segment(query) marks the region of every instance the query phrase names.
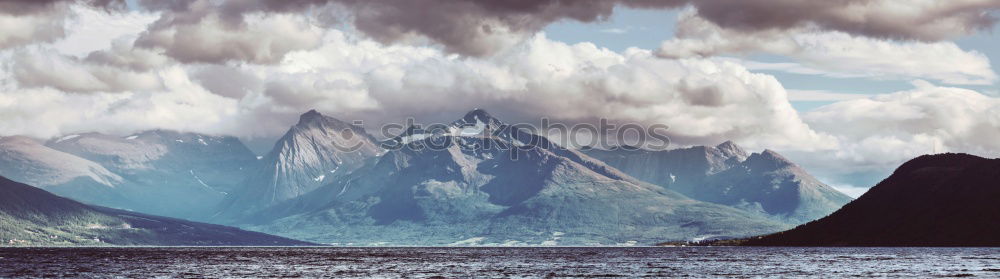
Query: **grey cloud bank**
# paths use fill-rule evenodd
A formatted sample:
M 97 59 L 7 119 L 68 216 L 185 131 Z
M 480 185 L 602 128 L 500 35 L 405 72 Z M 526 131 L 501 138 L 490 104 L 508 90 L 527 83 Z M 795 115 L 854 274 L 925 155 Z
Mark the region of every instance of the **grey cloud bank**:
M 774 76 L 758 73 L 715 55 L 764 53 L 789 57 L 805 65 L 833 73 L 906 81 L 917 79 L 956 85 L 992 85 L 998 80 L 985 54 L 957 47 L 950 39 L 993 28 L 997 1 L 451 1 L 139 1 L 136 7 L 121 1 L 4 1 L 0 6 L 0 134 L 49 138 L 81 131 L 95 130 L 119 135 L 159 128 L 256 138 L 276 138 L 299 113 L 313 108 L 346 119 L 360 119 L 375 126 L 412 117 L 425 121 L 442 121 L 476 106 L 529 122 L 545 116 L 571 125 L 606 118 L 615 123 L 663 124 L 670 127 L 668 136 L 681 147 L 735 140 L 753 149 L 773 148 L 803 153 L 796 161 L 834 173 L 855 172 L 830 165 L 852 165 L 867 169 L 885 169 L 938 145 L 940 151 L 964 151 L 995 157 L 998 147 L 983 139 L 999 128 L 994 98 L 971 91 L 920 83 L 915 89 L 886 97 L 847 101 L 802 115 L 793 109 L 784 86 Z M 567 44 L 549 39 L 538 30 L 559 21 L 602 22 L 624 6 L 648 9 L 685 9 L 676 35 L 657 50 L 632 49 L 616 53 L 593 43 Z M 108 48 L 71 55 L 52 45 L 88 26 L 119 14 L 149 15 L 151 24 L 113 39 Z

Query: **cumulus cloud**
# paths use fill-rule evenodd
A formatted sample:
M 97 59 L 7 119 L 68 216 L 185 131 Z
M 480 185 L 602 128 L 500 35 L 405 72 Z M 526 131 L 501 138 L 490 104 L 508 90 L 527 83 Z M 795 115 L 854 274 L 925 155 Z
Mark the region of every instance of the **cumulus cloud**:
M 747 31 L 754 31 L 772 29 L 791 29 L 811 25 L 826 30 L 840 31 L 868 37 L 930 41 L 943 40 L 991 28 L 996 22 L 996 18 L 988 11 L 1000 9 L 1000 2 L 989 0 L 962 0 L 946 1 L 924 0 L 880 0 L 866 1 L 844 0 L 824 1 L 790 0 L 771 1 L 767 0 L 732 1 L 719 0 L 689 1 L 698 11 L 698 15 L 711 21 L 724 28 Z
M 0 49 L 1 64 L 4 69 L 0 82 L 9 86 L 8 90 L 31 88 L 52 88 L 68 93 L 88 93 L 101 92 L 116 93 L 138 90 L 157 90 L 162 88 L 162 81 L 152 70 L 162 68 L 172 63 L 170 59 L 157 52 L 145 49 L 133 48 L 132 43 L 135 35 L 144 30 L 143 24 L 151 21 L 150 15 L 142 13 L 122 15 L 83 5 L 68 5 L 55 1 L 46 4 L 32 3 L 38 12 L 53 11 L 60 11 L 69 21 L 59 23 L 77 27 L 68 31 L 69 37 L 61 38 L 49 44 L 32 45 L 6 50 Z M 126 26 L 137 22 L 140 26 Z
M 214 94 L 236 99 L 240 99 L 252 92 L 258 92 L 262 90 L 263 80 L 256 75 L 238 67 L 231 67 L 223 65 L 210 64 L 193 66 L 189 68 L 192 79 Z
M 67 23 L 67 19 L 72 17 L 71 6 L 75 4 L 90 7 L 101 7 L 107 10 L 123 7 L 124 3 L 117 0 L 90 0 L 76 1 L 54 0 L 9 0 L 0 2 L 0 49 L 8 48 L 43 42 L 52 42 L 66 35 L 65 27 Z
M 140 130 L 156 128 L 228 134 L 233 133 L 237 125 L 232 123 L 237 113 L 237 101 L 209 93 L 188 78 L 185 72 L 176 66 L 160 70 L 157 75 L 164 83 L 163 88 L 153 91 L 114 93 L 97 92 L 90 94 L 78 94 L 68 93 L 49 87 L 5 90 L 0 95 L 0 135 L 25 135 L 40 138 L 47 138 L 76 132 L 95 131 L 116 134 L 125 134 Z
M 458 1 L 432 0 L 391 1 L 324 0 L 276 1 L 216 1 L 217 5 L 208 4 L 206 0 L 178 0 L 174 1 L 144 1 L 145 7 L 192 15 L 203 15 L 197 12 L 201 7 L 212 6 L 224 21 L 239 24 L 247 14 L 300 12 L 310 8 L 323 7 L 332 4 L 350 11 L 346 17 L 356 29 L 383 43 L 412 42 L 421 38 L 440 44 L 449 52 L 472 56 L 490 55 L 528 38 L 548 25 L 561 20 L 592 22 L 609 18 L 616 6 L 622 5 L 634 8 L 659 9 L 673 9 L 690 6 L 698 17 L 722 28 L 751 33 L 780 31 L 808 27 L 866 37 L 928 41 L 939 41 L 991 28 L 996 20 L 988 11 L 1000 9 L 1000 3 L 991 0 L 919 1 L 891 0 L 856 1 L 852 0 L 820 1 L 794 0 L 768 1 L 762 0 L 734 1 L 716 0 L 694 1 L 687 0 L 535 1 L 502 1 L 480 0 Z
M 292 107 L 298 110 L 308 107 L 323 107 L 330 111 L 355 111 L 363 109 L 375 109 L 378 105 L 368 94 L 368 86 L 359 74 L 354 72 L 345 72 L 329 71 L 321 74 L 305 73 L 277 74 L 271 77 L 265 87 L 263 93 L 274 101 L 276 105 Z
M 72 5 L 65 26 L 69 26 L 64 37 L 52 42 L 52 47 L 61 53 L 79 57 L 83 57 L 92 52 L 113 49 L 117 50 L 123 47 L 130 47 L 136 36 L 146 30 L 148 25 L 158 19 L 159 14 L 155 12 L 140 11 L 122 12 L 117 12 L 99 9 L 83 5 Z
M 996 139 L 1000 138 L 1000 98 L 987 96 L 971 90 L 956 88 L 935 86 L 923 81 L 916 81 L 914 89 L 905 91 L 834 103 L 806 113 L 803 119 L 816 131 L 835 136 L 838 142 L 837 149 L 810 154 L 809 165 L 840 174 L 890 170 L 909 159 L 925 154 L 949 152 L 961 152 L 990 157 L 1000 157 L 1000 143 Z
M 147 67 L 144 50 L 125 47 L 80 58 L 66 56 L 33 54 L 14 63 L 14 76 L 21 88 L 3 94 L 23 98 L 29 89 L 56 105 L 83 97 L 63 92 L 92 92 L 96 108 L 80 120 L 59 121 L 60 117 L 46 117 L 42 134 L 84 130 L 101 126 L 123 129 L 176 128 L 211 133 L 228 133 L 243 136 L 274 136 L 285 130 L 297 114 L 312 108 L 346 119 L 361 119 L 372 125 L 412 117 L 425 121 L 448 121 L 477 106 L 502 114 L 519 116 L 515 121 L 549 117 L 568 122 L 586 122 L 602 116 L 616 122 L 657 123 L 669 125 L 675 143 L 690 144 L 737 139 L 746 144 L 808 148 L 829 144 L 829 140 L 808 129 L 788 102 L 784 88 L 772 76 L 752 73 L 736 63 L 700 59 L 682 60 L 661 60 L 648 50 L 634 49 L 620 53 L 597 47 L 591 43 L 569 44 L 553 41 L 540 34 L 487 58 L 458 57 L 431 46 L 386 45 L 351 34 L 330 29 L 318 49 L 292 52 L 276 64 L 187 65 L 170 63 Z M 231 87 L 211 82 L 239 75 L 250 85 Z M 5 133 L 26 133 L 27 119 L 20 127 L 3 129 Z M 106 94 L 119 88 L 128 98 L 125 102 Z M 141 117 L 123 113 L 143 110 L 149 113 Z M 197 124 L 189 123 L 197 115 L 209 116 Z M 146 87 L 145 79 L 159 83 Z M 127 78 L 130 72 L 143 75 Z M 102 74 L 110 69 L 116 74 Z M 26 113 L 31 110 L 11 110 Z
M 783 30 L 743 31 L 736 29 L 726 29 L 689 11 L 680 17 L 676 38 L 665 41 L 657 51 L 658 55 L 669 58 L 714 56 L 720 54 L 742 54 L 760 52 L 782 55 L 798 60 L 805 66 L 817 69 L 814 73 L 838 77 L 864 77 L 880 79 L 900 79 L 909 80 L 914 78 L 931 79 L 951 84 L 991 84 L 997 81 L 997 75 L 992 69 L 988 58 L 979 52 L 963 50 L 951 42 L 937 42 L 933 43 L 889 41 L 851 35 L 843 32 L 821 31 L 815 28 L 803 28 Z
M 75 93 L 104 92 L 118 92 L 134 90 L 154 90 L 161 87 L 161 83 L 158 77 L 145 72 L 137 72 L 112 66 L 92 63 L 75 57 L 51 53 L 39 50 L 24 50 L 15 52 L 11 67 L 14 78 L 21 87 L 29 88 L 36 87 L 52 87 L 63 91 Z
M 258 75 L 268 77 L 263 95 L 273 101 L 271 109 L 283 108 L 296 113 L 312 107 L 338 115 L 354 115 L 370 124 L 397 121 L 411 116 L 427 121 L 447 121 L 475 107 L 480 107 L 522 117 L 514 120 L 536 120 L 540 117 L 548 117 L 573 123 L 604 117 L 616 122 L 668 124 L 675 141 L 682 144 L 740 139 L 748 145 L 797 146 L 822 146 L 827 140 L 811 131 L 800 119 L 788 102 L 784 88 L 772 76 L 752 73 L 737 64 L 722 61 L 657 59 L 650 51 L 634 49 L 620 54 L 588 43 L 572 45 L 549 40 L 542 34 L 489 58 L 475 59 L 455 57 L 428 47 L 386 46 L 370 41 L 352 39 L 342 32 L 332 36 L 317 50 L 292 54 L 277 68 L 257 69 L 268 73 Z
M 219 9 L 209 1 L 194 1 L 183 11 L 164 11 L 159 19 L 151 25 L 147 31 L 140 35 L 135 46 L 159 50 L 178 61 L 186 63 L 212 63 L 219 64 L 231 61 L 267 64 L 278 63 L 289 52 L 314 48 L 319 45 L 323 30 L 308 22 L 307 18 L 295 15 L 258 13 L 242 16 L 235 22 L 226 21 Z
M 147 49 L 133 47 L 132 42 L 120 41 L 115 41 L 109 49 L 94 51 L 85 56 L 84 61 L 94 64 L 120 67 L 129 69 L 135 71 L 149 71 L 169 65 L 172 61 L 167 57 L 158 52 Z
M 324 0 L 273 1 L 261 0 L 230 0 L 226 1 L 186 0 L 156 1 L 148 0 L 140 2 L 146 9 L 163 10 L 174 16 L 158 24 L 164 29 L 169 29 L 168 25 L 187 24 L 200 20 L 207 15 L 213 15 L 230 27 L 242 24 L 248 15 L 277 14 L 311 11 L 324 24 L 346 19 L 353 23 L 353 27 L 382 43 L 410 41 L 422 38 L 441 44 L 450 52 L 473 56 L 488 55 L 530 37 L 552 22 L 567 19 L 588 22 L 604 19 L 611 15 L 618 1 L 562 1 L 554 0 L 532 1 L 455 1 L 433 0 L 393 1 Z M 330 13 L 326 10 L 315 9 L 336 5 L 336 9 L 350 11 L 347 13 Z
M 220 57 L 220 53 L 209 48 L 206 54 L 197 54 L 182 44 L 179 29 L 200 25 L 224 25 L 229 32 L 247 33 L 246 18 L 271 14 L 301 13 L 308 10 L 318 17 L 326 15 L 329 10 L 315 10 L 332 5 L 348 11 L 346 17 L 356 29 L 383 43 L 406 41 L 423 38 L 444 46 L 446 51 L 472 56 L 490 55 L 530 37 L 551 23 L 563 20 L 591 22 L 607 19 L 619 5 L 635 8 L 660 9 L 693 8 L 698 16 L 722 28 L 748 32 L 758 32 L 809 27 L 867 37 L 929 41 L 943 40 L 991 28 L 996 20 L 991 12 L 1000 9 L 1000 4 L 992 0 L 963 0 L 945 1 L 923 0 L 875 0 L 867 1 L 845 0 L 823 1 L 793 0 L 768 1 L 764 0 L 731 1 L 721 0 L 665 0 L 503 1 L 481 0 L 453 1 L 433 0 L 391 1 L 324 0 L 273 1 L 265 0 L 167 0 L 163 1 L 139 0 L 138 7 L 163 12 L 164 16 L 156 25 L 156 29 L 170 34 L 160 34 L 157 43 L 182 60 L 216 63 L 220 61 L 241 60 L 272 63 L 288 51 L 309 47 L 305 35 L 291 36 L 300 40 L 293 43 L 251 50 L 243 49 L 233 57 Z M 42 1 L 7 1 L 1 4 L 14 15 L 44 11 L 68 1 L 46 0 Z M 18 35 L 8 35 L 10 41 L 25 37 L 59 37 L 58 30 L 42 29 L 36 34 L 22 30 Z M 122 0 L 96 0 L 81 2 L 104 7 L 121 7 L 129 5 Z M 234 33 L 217 40 L 247 47 Z M 195 35 L 187 38 L 207 41 L 209 37 Z M 19 19 L 19 26 L 29 26 L 26 19 Z
M 1000 9 L 1000 2 L 992 0 L 957 0 L 947 1 L 925 0 L 872 0 L 868 1 L 846 0 L 817 1 L 805 0 L 748 0 L 738 1 L 716 0 L 685 1 L 697 10 L 697 15 L 725 29 L 753 32 L 772 30 L 784 30 L 812 26 L 823 30 L 838 31 L 867 37 L 929 41 L 943 40 L 991 28 L 997 20 L 989 11 Z M 638 5 L 654 6 L 662 2 L 682 2 L 680 1 L 639 1 Z
M 357 29 L 384 43 L 405 40 L 415 35 L 420 35 L 442 44 L 447 51 L 466 55 L 479 56 L 491 54 L 529 37 L 549 24 L 562 19 L 569 19 L 586 22 L 604 19 L 610 16 L 616 3 L 612 1 L 455 1 L 431 0 L 403 1 L 364 1 L 347 0 L 338 2 L 353 10 L 353 22 Z
M 531 36 L 552 22 L 565 19 L 587 22 L 604 19 L 611 15 L 618 1 L 557 1 L 553 0 L 535 1 L 454 1 L 432 0 L 395 1 L 317 0 L 277 1 L 255 0 L 233 0 L 223 1 L 189 0 L 156 1 L 148 0 L 139 2 L 147 9 L 165 11 L 164 17 L 155 26 L 159 29 L 170 30 L 176 26 L 193 24 L 206 20 L 235 29 L 244 25 L 248 17 L 272 14 L 299 13 L 310 10 L 318 20 L 317 24 L 329 24 L 346 18 L 356 28 L 379 42 L 388 43 L 426 39 L 441 44 L 449 52 L 473 56 L 484 56 L 513 45 Z M 350 11 L 347 13 L 331 13 L 321 8 L 336 5 L 335 9 Z
M 787 30 L 808 27 L 866 37 L 929 41 L 943 40 L 991 28 L 996 21 L 990 11 L 1000 9 L 1000 3 L 991 0 L 919 1 L 897 0 L 856 1 L 852 0 L 818 1 L 796 0 L 766 1 L 762 0 L 734 1 L 715 0 L 695 1 L 686 0 L 536 1 L 502 1 L 480 0 L 456 1 L 433 0 L 391 1 L 328 0 L 271 1 L 265 0 L 182 0 L 154 1 L 139 1 L 137 7 L 162 12 L 163 16 L 153 27 L 144 44 L 161 47 L 180 60 L 214 63 L 236 60 L 258 63 L 273 63 L 290 51 L 310 48 L 309 34 L 293 31 L 302 30 L 300 23 L 286 23 L 282 30 L 261 30 L 253 28 L 252 18 L 309 11 L 320 21 L 348 20 L 355 28 L 381 43 L 410 42 L 426 39 L 444 46 L 445 51 L 471 56 L 491 55 L 530 37 L 551 23 L 563 20 L 593 22 L 609 18 L 617 6 L 652 9 L 673 9 L 690 6 L 697 16 L 722 28 L 751 33 Z M 14 16 L 29 13 L 42 14 L 67 1 L 48 0 L 44 1 L 8 1 L 4 3 Z M 7 32 L 8 44 L 23 43 L 23 38 L 51 39 L 61 37 L 59 24 L 46 28 L 18 29 L 19 33 Z M 238 49 L 236 54 L 226 55 L 211 47 L 203 53 L 195 52 L 195 46 L 208 46 L 221 43 Z M 82 1 L 102 7 L 123 7 L 129 4 L 119 0 Z M 44 21 L 18 17 L 5 26 L 34 26 Z M 247 36 L 263 37 L 265 46 L 253 48 L 244 41 Z M 321 10 L 331 6 L 346 11 L 337 16 L 328 16 L 330 10 Z
M 5 13 L 16 14 L 31 13 L 40 11 L 65 2 L 72 2 L 95 7 L 102 7 L 107 8 L 116 7 L 121 8 L 125 1 L 119 0 L 6 0 L 0 3 L 0 10 Z
M 24 11 L 24 13 L 13 13 L 21 10 L 12 9 L 8 10 L 10 3 L 0 3 L 0 16 L 0 49 L 8 48 L 25 45 L 38 42 L 50 42 L 62 37 L 65 35 L 64 25 L 68 10 L 64 5 L 47 9 L 41 9 L 33 11 Z
M 443 45 L 450 52 L 476 56 L 491 54 L 504 47 L 513 45 L 513 41 L 526 38 L 553 22 L 564 20 L 591 22 L 606 19 L 612 14 L 616 4 L 636 8 L 671 9 L 689 6 L 693 8 L 699 16 L 723 28 L 747 32 L 762 32 L 809 27 L 867 37 L 927 41 L 939 41 L 991 28 L 997 20 L 987 11 L 1000 9 L 1000 3 L 992 0 L 965 0 L 945 1 L 923 0 L 879 0 L 867 1 L 845 0 L 823 1 L 797 0 L 753 0 L 739 1 L 717 0 L 629 0 L 607 1 L 494 1 L 488 0 L 456 1 L 430 0 L 404 1 L 376 1 L 332 0 L 353 10 L 353 20 L 356 28 L 382 42 L 392 42 L 409 39 L 413 35 L 420 35 Z M 321 1 L 292 1 L 314 3 Z

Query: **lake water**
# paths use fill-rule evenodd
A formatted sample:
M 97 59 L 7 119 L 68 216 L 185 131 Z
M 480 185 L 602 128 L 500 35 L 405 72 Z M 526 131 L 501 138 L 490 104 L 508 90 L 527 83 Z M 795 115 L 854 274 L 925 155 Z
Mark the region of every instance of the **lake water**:
M 242 277 L 409 277 L 422 278 L 440 276 L 451 278 L 462 277 L 703 277 L 930 277 L 971 277 L 1000 278 L 1000 248 L 774 248 L 728 247 L 586 248 L 325 248 L 209 247 L 205 248 L 0 248 L 0 278 L 17 277 Z

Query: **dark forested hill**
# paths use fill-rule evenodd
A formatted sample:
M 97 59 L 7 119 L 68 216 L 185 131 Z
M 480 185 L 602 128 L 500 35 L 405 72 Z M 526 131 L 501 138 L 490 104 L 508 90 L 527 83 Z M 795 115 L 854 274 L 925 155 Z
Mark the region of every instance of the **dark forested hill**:
M 1000 159 L 987 159 L 965 154 L 942 154 L 921 156 L 902 165 L 893 174 L 856 200 L 829 216 L 784 232 L 770 235 L 747 241 L 746 245 L 815 246 L 1000 246 Z

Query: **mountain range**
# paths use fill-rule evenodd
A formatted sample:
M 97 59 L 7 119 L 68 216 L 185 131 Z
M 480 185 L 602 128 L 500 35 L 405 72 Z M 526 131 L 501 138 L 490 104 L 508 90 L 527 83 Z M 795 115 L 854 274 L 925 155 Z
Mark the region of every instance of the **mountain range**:
M 43 143 L 29 138 L 17 136 L 0 138 L 0 175 L 87 203 L 185 219 L 203 220 L 209 217 L 205 213 L 215 209 L 228 194 L 240 188 L 246 174 L 257 162 L 255 155 L 234 137 L 154 130 L 123 137 L 94 133 L 72 134 Z
M 389 150 L 343 178 L 318 188 L 310 193 L 261 211 L 258 215 L 245 220 L 256 230 L 324 243 L 409 245 L 486 244 L 536 245 L 545 244 L 574 245 L 648 243 L 665 236 L 680 239 L 740 236 L 778 230 L 789 225 L 731 207 L 693 200 L 669 190 L 637 180 L 578 151 L 562 148 L 541 137 L 504 124 L 484 111 L 476 109 L 438 133 L 405 135 L 412 138 L 401 148 Z
M 679 149 L 654 151 L 631 148 L 619 148 L 615 150 L 586 149 L 587 154 L 639 179 L 680 193 L 697 200 L 727 205 L 765 214 L 785 223 L 799 224 L 824 217 L 851 201 L 850 197 L 817 180 L 803 169 L 774 151 L 766 150 L 760 153 L 749 154 L 733 142 L 728 141 L 716 146 L 698 146 Z
M 543 137 L 509 125 L 478 108 L 449 124 L 407 128 L 402 134 L 381 141 L 368 134 L 363 128 L 314 111 L 307 112 L 259 159 L 235 137 L 155 130 L 122 137 L 93 133 L 69 135 L 44 142 L 17 136 L 0 138 L 0 174 L 85 203 L 138 212 L 223 224 L 310 241 L 346 245 L 448 245 L 573 245 L 651 243 L 660 241 L 742 237 L 777 232 L 825 215 L 851 199 L 818 181 L 801 168 L 773 151 L 749 154 L 734 143 L 660 151 L 634 150 L 575 150 L 562 147 Z

